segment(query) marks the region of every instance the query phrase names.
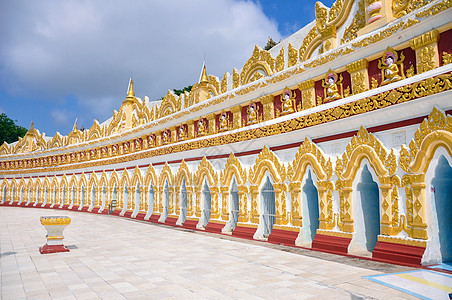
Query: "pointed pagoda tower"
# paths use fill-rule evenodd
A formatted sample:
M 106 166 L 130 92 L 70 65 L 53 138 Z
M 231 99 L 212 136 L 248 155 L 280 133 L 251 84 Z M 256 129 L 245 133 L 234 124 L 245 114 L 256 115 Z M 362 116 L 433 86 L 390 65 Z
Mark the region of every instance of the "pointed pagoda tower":
M 121 130 L 127 130 L 132 128 L 133 105 L 136 100 L 134 91 L 133 86 L 134 83 L 132 78 L 130 78 L 129 83 L 128 92 L 127 90 L 127 95 L 124 101 L 122 102 L 121 109 L 123 113 L 123 117 Z

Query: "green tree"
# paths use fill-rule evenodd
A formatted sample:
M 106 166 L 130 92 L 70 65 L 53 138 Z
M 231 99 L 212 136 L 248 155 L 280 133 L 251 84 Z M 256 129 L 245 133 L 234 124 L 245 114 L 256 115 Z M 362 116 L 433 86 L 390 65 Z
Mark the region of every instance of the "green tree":
M 6 113 L 2 113 L 1 115 L 0 113 L 0 145 L 2 145 L 5 141 L 8 143 L 12 143 L 16 141 L 21 137 L 22 137 L 26 134 L 28 130 L 25 128 L 21 126 L 16 125 L 17 120 L 13 120 L 7 117 Z
M 192 85 L 185 87 L 184 88 L 180 90 L 176 89 L 173 89 L 174 93 L 178 96 L 183 93 L 186 92 L 190 92 L 192 88 Z

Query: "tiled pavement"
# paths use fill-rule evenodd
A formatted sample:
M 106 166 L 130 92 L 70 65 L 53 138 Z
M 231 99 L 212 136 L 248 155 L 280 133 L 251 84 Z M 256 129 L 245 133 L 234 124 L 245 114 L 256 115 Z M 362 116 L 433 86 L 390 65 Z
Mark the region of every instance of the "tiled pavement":
M 99 215 L 81 212 L 13 207 L 0 207 L 0 241 L 1 299 L 97 299 L 263 299 L 417 299 L 412 296 L 364 278 L 371 275 L 382 274 L 385 268 L 361 267 L 348 263 L 346 258 L 333 261 L 284 251 L 255 242 L 221 238 L 217 235 L 190 232 L 161 225 L 106 215 Z M 72 217 L 72 223 L 64 231 L 64 244 L 70 248 L 70 252 L 41 255 L 37 249 L 46 243 L 44 227 L 40 224 L 39 216 L 64 215 Z M 404 271 L 409 268 L 392 267 L 391 271 Z

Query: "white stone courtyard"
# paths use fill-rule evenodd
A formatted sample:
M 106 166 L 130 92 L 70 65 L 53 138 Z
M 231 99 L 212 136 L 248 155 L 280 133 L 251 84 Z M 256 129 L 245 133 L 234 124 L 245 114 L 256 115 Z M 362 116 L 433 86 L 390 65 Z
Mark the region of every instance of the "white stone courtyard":
M 291 250 L 284 247 L 199 232 L 192 232 L 167 226 L 112 216 L 78 212 L 35 208 L 0 207 L 0 241 L 1 299 L 218 299 L 417 299 L 410 295 L 363 278 L 370 275 L 411 270 L 410 268 L 398 267 L 368 261 L 369 269 L 361 262 L 362 268 L 350 263 L 350 258 L 324 254 L 325 258 L 335 257 L 335 261 L 320 258 L 323 253 L 318 253 L 314 256 L 280 250 Z M 38 248 L 46 243 L 44 227 L 40 224 L 39 216 L 64 215 L 72 217 L 72 222 L 64 231 L 64 243 L 71 252 L 40 255 Z

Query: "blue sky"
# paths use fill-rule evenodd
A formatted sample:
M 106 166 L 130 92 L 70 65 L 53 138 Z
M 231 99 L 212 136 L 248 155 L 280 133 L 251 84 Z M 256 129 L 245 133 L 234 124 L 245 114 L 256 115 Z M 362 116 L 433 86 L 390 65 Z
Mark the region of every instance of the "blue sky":
M 77 117 L 79 126 L 91 127 L 95 118 L 102 122 L 111 116 L 114 109 L 118 110 L 125 96 L 129 78 L 132 73 L 135 84 L 135 92 L 138 97 L 148 96 L 151 100 L 160 98 L 166 94 L 167 89 L 181 88 L 196 83 L 205 54 L 208 73 L 221 77 L 234 68 L 241 68 L 251 54 L 255 44 L 265 46 L 269 35 L 277 42 L 295 32 L 315 18 L 314 1 L 252 1 L 218 0 L 177 1 L 173 0 L 148 1 L 144 0 L 128 1 L 109 1 L 44 0 L 38 1 L 16 0 L 0 2 L 0 111 L 5 113 L 20 125 L 29 128 L 32 119 L 36 128 L 52 137 L 57 130 L 64 135 L 68 135 Z M 331 6 L 334 1 L 325 1 L 324 5 Z

